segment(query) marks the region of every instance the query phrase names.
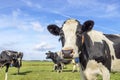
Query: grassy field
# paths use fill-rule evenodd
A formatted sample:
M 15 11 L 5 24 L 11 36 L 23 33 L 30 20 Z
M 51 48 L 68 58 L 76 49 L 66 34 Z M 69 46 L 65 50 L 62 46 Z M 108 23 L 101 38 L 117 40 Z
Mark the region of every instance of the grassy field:
M 48 62 L 32 61 L 23 61 L 23 65 L 20 71 L 20 74 L 18 75 L 16 74 L 17 70 L 17 69 L 13 67 L 9 69 L 8 78 L 8 80 L 80 80 L 80 73 L 78 72 L 73 72 L 75 73 L 70 72 L 72 71 L 72 65 L 67 65 L 67 68 L 62 71 L 64 72 L 60 73 L 54 72 L 52 71 L 53 67 L 53 63 L 52 62 Z M 111 73 L 111 80 L 120 80 L 120 73 Z M 0 72 L 0 80 L 4 80 L 5 68 L 3 68 Z M 101 80 L 101 78 L 98 79 Z

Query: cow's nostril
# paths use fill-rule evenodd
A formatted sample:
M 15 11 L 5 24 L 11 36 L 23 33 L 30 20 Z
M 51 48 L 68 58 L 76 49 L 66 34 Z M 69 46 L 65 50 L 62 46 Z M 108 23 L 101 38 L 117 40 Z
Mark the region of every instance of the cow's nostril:
M 62 53 L 65 54 L 70 54 L 74 51 L 72 49 L 70 50 L 62 50 Z

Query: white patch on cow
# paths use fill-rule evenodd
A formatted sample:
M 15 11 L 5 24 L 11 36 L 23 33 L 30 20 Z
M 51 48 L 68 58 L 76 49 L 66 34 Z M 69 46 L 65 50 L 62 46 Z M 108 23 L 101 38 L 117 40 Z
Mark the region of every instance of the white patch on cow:
M 114 59 L 113 61 L 112 59 L 112 63 L 111 70 L 113 72 L 120 72 L 120 59 Z
M 120 72 L 120 65 L 118 68 L 118 66 L 120 63 L 120 59 L 117 59 L 115 55 L 115 51 L 113 45 L 115 44 L 113 42 L 108 39 L 108 38 L 104 36 L 102 32 L 94 31 L 96 30 L 90 30 L 92 31 L 88 32 L 88 34 L 90 37 L 94 45 L 94 42 L 101 42 L 102 44 L 102 40 L 105 40 L 109 47 L 111 57 L 112 56 L 114 56 L 114 60 L 112 60 L 111 70 L 113 71 L 117 71 Z M 120 36 L 120 35 L 116 35 L 119 36 Z
M 103 33 L 98 31 L 92 30 L 88 32 L 88 34 L 91 39 L 94 45 L 94 42 L 101 42 L 101 44 L 103 39 L 104 39 Z
M 77 57 L 78 57 L 78 48 L 76 44 L 76 33 L 78 22 L 76 20 L 72 19 L 68 20 L 67 20 L 63 26 L 62 30 L 63 30 L 65 37 L 65 43 L 63 48 L 62 49 L 64 50 L 73 49 L 73 52 L 76 53 L 72 56 Z
M 102 63 L 98 63 L 94 60 L 90 60 L 89 62 L 88 60 L 88 63 L 86 67 L 86 71 L 85 69 L 84 74 L 87 79 L 88 80 L 96 80 L 97 79 L 97 75 L 101 75 L 103 79 L 104 80 L 110 80 L 110 75 L 109 71 Z
M 119 37 L 120 37 L 120 34 L 114 34 Z

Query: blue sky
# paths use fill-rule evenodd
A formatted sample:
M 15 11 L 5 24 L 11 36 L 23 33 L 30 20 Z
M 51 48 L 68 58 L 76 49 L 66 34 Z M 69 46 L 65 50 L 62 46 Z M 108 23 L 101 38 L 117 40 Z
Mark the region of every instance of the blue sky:
M 44 60 L 46 56 L 45 57 L 45 52 L 49 51 L 47 50 L 55 51 L 59 51 L 61 48 L 61 43 L 57 41 L 59 37 L 56 37 L 50 34 L 47 30 L 47 25 L 52 24 L 54 24 L 53 23 L 58 25 L 61 26 L 64 21 L 69 18 L 74 18 L 80 21 L 81 25 L 84 21 L 91 19 L 89 20 L 94 20 L 95 23 L 94 28 L 94 29 L 105 33 L 112 34 L 120 34 L 120 1 L 118 0 L 70 0 L 16 0 L 0 0 L 0 38 L 1 36 L 0 43 L 0 51 L 5 50 L 11 50 L 20 51 L 24 53 L 24 60 Z

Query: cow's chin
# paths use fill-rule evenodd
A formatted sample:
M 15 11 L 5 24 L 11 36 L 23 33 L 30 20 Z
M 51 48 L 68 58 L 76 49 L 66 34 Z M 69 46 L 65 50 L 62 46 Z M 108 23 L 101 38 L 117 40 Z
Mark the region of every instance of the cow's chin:
M 68 60 L 73 59 L 73 55 L 67 54 L 62 57 L 65 59 L 70 59 Z

